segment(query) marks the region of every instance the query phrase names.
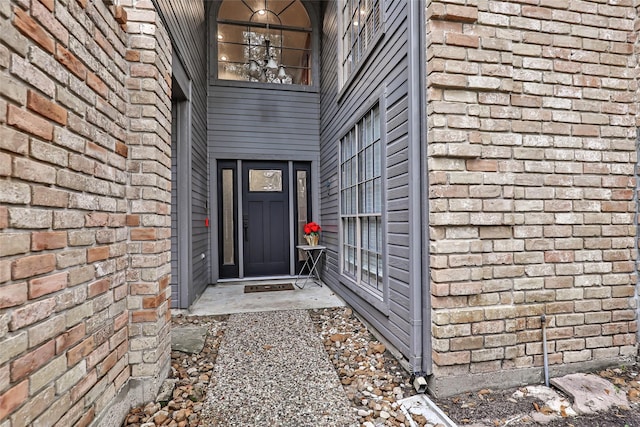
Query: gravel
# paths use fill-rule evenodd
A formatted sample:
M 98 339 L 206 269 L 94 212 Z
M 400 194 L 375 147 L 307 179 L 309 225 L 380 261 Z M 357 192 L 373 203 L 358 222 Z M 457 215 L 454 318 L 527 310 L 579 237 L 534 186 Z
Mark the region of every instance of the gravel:
M 276 311 L 272 312 L 234 314 L 230 316 L 214 370 L 205 406 L 204 425 L 221 426 L 257 425 L 264 426 L 357 426 L 356 417 L 348 403 L 338 378 L 323 350 L 321 342 L 306 311 Z
M 131 410 L 123 425 L 127 427 L 152 427 L 157 426 L 186 427 L 224 425 L 280 425 L 347 426 L 351 425 L 408 427 L 409 423 L 399 409 L 396 400 L 414 394 L 409 382 L 409 375 L 379 341 L 375 339 L 348 307 L 293 312 L 255 313 L 250 315 L 214 316 L 173 316 L 173 326 L 207 326 L 208 333 L 204 349 L 200 354 L 189 355 L 176 351 L 172 351 L 172 368 L 167 382 L 177 381 L 170 400 L 149 403 Z M 307 369 L 311 363 L 321 366 L 325 362 L 321 372 L 295 375 L 292 381 L 325 384 L 311 395 L 304 391 L 295 393 L 290 390 L 282 391 L 267 373 L 283 362 L 287 370 Z M 220 372 L 227 363 L 242 368 L 236 377 Z M 256 327 L 261 324 L 274 325 L 274 333 L 267 335 L 257 334 Z M 312 408 L 324 408 L 319 414 L 324 420 L 312 422 Z M 257 381 L 267 381 L 262 387 L 272 393 L 256 392 Z M 301 423 L 286 419 L 284 415 L 303 419 Z M 416 415 L 416 424 L 420 426 L 428 425 Z M 236 415 L 229 412 L 239 407 L 243 415 Z M 269 423 L 259 421 L 259 417 L 269 417 Z M 252 375 L 246 366 L 252 366 Z M 297 342 L 302 345 L 291 348 Z M 263 413 L 260 406 L 268 409 Z

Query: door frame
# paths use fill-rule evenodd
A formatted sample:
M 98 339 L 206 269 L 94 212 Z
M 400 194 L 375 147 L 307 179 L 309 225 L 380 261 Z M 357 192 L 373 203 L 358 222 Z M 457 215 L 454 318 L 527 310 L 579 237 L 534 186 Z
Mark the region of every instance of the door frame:
M 213 211 L 213 224 L 217 224 L 218 228 L 217 232 L 212 233 L 212 248 L 216 251 L 212 272 L 212 282 L 224 282 L 241 280 L 246 278 L 244 268 L 244 241 L 242 237 L 243 203 L 243 178 L 244 162 L 270 162 L 279 160 L 274 159 L 250 159 L 215 159 L 215 164 L 212 171 L 215 182 L 212 183 L 212 204 L 217 207 Z M 307 170 L 307 180 L 308 220 L 312 222 L 314 213 L 318 211 L 318 199 L 314 196 L 318 194 L 319 188 L 317 181 L 317 163 L 312 160 L 303 159 L 301 160 L 280 160 L 287 163 L 289 183 L 288 187 L 289 215 L 289 262 L 290 266 L 288 274 L 277 276 L 251 277 L 251 279 L 290 277 L 295 275 L 299 268 L 299 264 L 296 246 L 298 242 L 298 231 L 296 226 L 297 200 L 295 191 L 297 187 L 296 170 Z M 222 251 L 223 247 L 222 231 L 222 214 L 221 191 L 222 183 L 221 172 L 222 168 L 234 170 L 234 244 L 236 259 L 235 270 L 226 269 L 223 273 Z
M 190 298 L 193 292 L 192 269 L 192 185 L 192 144 L 191 137 L 192 83 L 181 62 L 174 52 L 172 63 L 172 80 L 173 84 L 172 101 L 172 108 L 176 108 L 176 133 L 171 142 L 176 147 L 176 168 L 175 175 L 176 210 L 170 214 L 176 218 L 176 238 L 174 251 L 177 257 L 177 269 L 178 277 L 171 279 L 171 285 L 177 285 L 176 301 L 172 301 L 172 307 L 185 308 L 191 303 Z
M 251 160 L 242 162 L 242 186 L 241 190 L 242 202 L 241 208 L 242 218 L 242 224 L 238 231 L 238 238 L 243 241 L 242 265 L 245 277 L 264 277 L 278 275 L 291 274 L 291 236 L 292 232 L 291 221 L 292 210 L 291 205 L 292 201 L 291 186 L 291 162 L 280 160 Z M 258 237 L 257 241 L 265 244 L 261 249 L 255 245 L 256 241 L 252 242 L 251 247 L 246 244 L 250 239 L 251 234 L 246 233 L 250 218 L 256 219 L 255 213 L 248 208 L 250 201 L 259 203 L 263 209 L 262 220 L 256 222 L 261 223 L 265 217 L 270 218 L 270 210 L 271 202 L 276 202 L 284 204 L 285 219 L 271 218 L 269 222 L 276 226 L 282 226 L 284 238 L 283 246 L 286 250 L 282 254 L 279 262 L 265 262 L 264 256 L 276 249 L 272 247 L 267 250 L 268 240 L 263 236 Z M 261 190 L 251 191 L 250 172 L 256 171 L 275 170 L 281 170 L 281 176 L 280 189 L 276 191 Z M 259 261 L 252 259 L 250 253 L 257 250 Z M 262 273 L 255 274 L 256 267 L 263 269 Z M 264 270 L 277 270 L 281 268 L 283 272 L 268 272 Z M 247 271 L 250 267 L 253 271 L 249 276 Z M 270 236 L 271 232 L 265 232 L 265 236 Z M 272 236 L 278 236 L 277 232 Z

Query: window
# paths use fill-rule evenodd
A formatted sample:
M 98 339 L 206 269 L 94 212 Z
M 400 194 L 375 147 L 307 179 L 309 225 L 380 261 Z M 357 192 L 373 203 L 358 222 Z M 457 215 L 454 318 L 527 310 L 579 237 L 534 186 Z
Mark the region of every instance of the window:
M 382 208 L 382 184 L 381 180 L 382 158 L 382 150 L 380 136 L 380 120 L 379 107 L 375 106 L 340 140 L 340 181 L 342 237 L 342 272 L 361 286 L 379 295 L 383 293 L 382 238 L 381 212 Z
M 380 2 L 383 0 L 344 0 L 342 4 L 341 17 L 342 39 L 342 82 L 345 82 L 356 68 L 359 63 L 364 59 L 365 55 L 374 43 L 381 29 L 381 13 Z
M 253 0 L 249 1 L 225 0 L 220 7 L 217 20 L 217 31 L 218 79 L 269 83 L 311 85 L 311 22 L 305 8 L 300 0 Z

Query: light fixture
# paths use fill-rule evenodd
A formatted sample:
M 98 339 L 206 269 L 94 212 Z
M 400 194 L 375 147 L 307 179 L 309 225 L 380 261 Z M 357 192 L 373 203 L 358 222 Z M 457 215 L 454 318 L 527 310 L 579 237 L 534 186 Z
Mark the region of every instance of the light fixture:
M 223 55 L 220 57 L 221 62 L 222 61 L 226 61 L 228 60 L 227 56 Z
M 218 34 L 217 36 L 218 40 L 222 40 L 223 39 L 223 35 L 222 34 Z
M 280 33 L 278 38 L 280 46 L 273 46 L 271 40 L 273 36 L 270 31 L 269 21 L 269 17 L 266 18 L 266 30 L 263 43 L 264 49 L 258 49 L 262 44 L 254 44 L 253 41 L 259 41 L 260 35 L 252 30 L 251 26 L 248 27 L 247 36 L 247 43 L 249 47 L 248 73 L 250 77 L 260 82 L 275 83 L 286 83 L 289 78 L 282 63 L 282 52 L 283 32 L 282 28 L 278 29 Z M 267 0 L 265 0 L 264 8 L 253 13 L 249 21 L 252 22 L 256 14 L 263 16 L 269 14 L 275 17 L 281 28 L 282 22 L 278 14 L 268 8 Z M 279 55 L 279 64 L 275 59 Z

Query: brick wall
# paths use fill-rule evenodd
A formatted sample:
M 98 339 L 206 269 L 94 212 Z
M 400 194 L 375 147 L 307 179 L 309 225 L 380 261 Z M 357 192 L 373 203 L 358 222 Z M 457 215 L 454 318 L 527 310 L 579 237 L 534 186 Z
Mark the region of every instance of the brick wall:
M 434 381 L 431 386 L 441 395 L 472 387 L 469 375 L 504 385 L 540 380 L 542 373 L 541 315 L 546 313 L 550 364 L 554 373 L 616 363 L 636 356 L 636 249 L 635 202 L 637 63 L 634 48 L 638 16 L 631 0 L 614 1 L 524 0 L 516 1 L 428 1 L 427 16 L 428 154 Z
M 120 7 L 100 0 L 6 0 L 0 2 L 0 423 L 2 427 L 29 425 L 118 425 L 129 406 L 148 398 L 167 371 L 169 360 L 168 312 L 169 204 L 169 44 L 149 1 L 120 2 Z

